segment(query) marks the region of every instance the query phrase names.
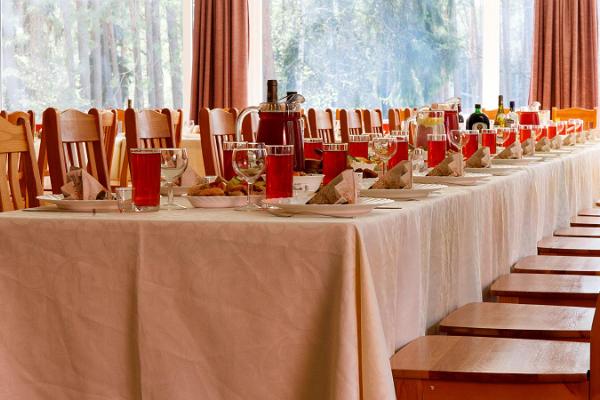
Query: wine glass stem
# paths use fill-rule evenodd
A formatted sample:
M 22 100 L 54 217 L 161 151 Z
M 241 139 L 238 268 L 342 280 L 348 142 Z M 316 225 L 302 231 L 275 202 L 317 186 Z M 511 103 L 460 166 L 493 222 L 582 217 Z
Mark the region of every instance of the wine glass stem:
M 253 187 L 253 182 L 249 181 L 246 183 L 248 184 L 247 195 L 247 205 L 250 206 L 251 202 L 251 198 Z
M 168 195 L 168 206 L 173 205 L 174 201 L 174 197 L 173 182 L 171 181 L 167 181 Z

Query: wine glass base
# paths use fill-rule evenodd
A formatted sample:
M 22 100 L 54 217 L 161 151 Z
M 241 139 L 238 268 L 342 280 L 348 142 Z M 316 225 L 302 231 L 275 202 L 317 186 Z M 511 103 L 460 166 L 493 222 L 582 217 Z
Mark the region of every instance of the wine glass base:
M 171 211 L 178 210 L 183 210 L 187 209 L 187 207 L 177 204 L 174 203 L 170 204 L 165 204 L 161 205 L 160 209 L 163 210 L 167 210 Z
M 235 211 L 240 211 L 244 212 L 253 211 L 259 211 L 263 209 L 263 208 L 255 204 L 251 203 L 242 207 L 236 208 Z

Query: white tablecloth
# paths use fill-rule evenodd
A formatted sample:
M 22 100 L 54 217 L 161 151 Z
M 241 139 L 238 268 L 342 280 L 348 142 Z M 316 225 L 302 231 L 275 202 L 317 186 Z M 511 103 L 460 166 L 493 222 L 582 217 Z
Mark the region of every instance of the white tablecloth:
M 403 203 L 403 210 L 377 210 L 371 215 L 350 220 L 305 217 L 279 218 L 261 213 L 242 213 L 224 210 L 193 210 L 147 214 L 70 214 L 58 212 L 16 212 L 0 214 L 0 398 L 39 399 L 277 399 L 394 399 L 389 359 L 396 349 L 425 332 L 453 309 L 468 302 L 481 300 L 486 287 L 521 257 L 536 253 L 536 241 L 567 222 L 578 209 L 589 207 L 600 192 L 600 144 L 556 160 L 539 163 L 507 177 L 495 177 L 482 186 L 449 188 L 427 200 Z

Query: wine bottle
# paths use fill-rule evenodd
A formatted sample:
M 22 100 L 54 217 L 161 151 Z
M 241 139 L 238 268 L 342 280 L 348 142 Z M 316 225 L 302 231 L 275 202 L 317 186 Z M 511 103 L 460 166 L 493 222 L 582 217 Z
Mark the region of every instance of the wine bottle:
M 515 110 L 515 101 L 510 101 L 510 110 L 505 119 L 505 126 L 510 128 L 515 127 L 516 127 L 518 120 L 519 120 L 518 115 Z
M 267 83 L 267 97 L 268 109 L 272 111 L 277 111 L 278 109 L 278 81 L 276 80 L 268 80 Z
M 499 95 L 498 102 L 498 108 L 495 120 L 494 121 L 494 126 L 499 128 L 501 127 L 505 127 L 505 120 L 506 116 L 503 104 L 503 95 Z
M 481 104 L 475 104 L 475 112 L 471 114 L 467 120 L 466 126 L 467 130 L 476 130 L 480 131 L 483 129 L 489 129 L 490 123 L 489 119 L 481 110 Z

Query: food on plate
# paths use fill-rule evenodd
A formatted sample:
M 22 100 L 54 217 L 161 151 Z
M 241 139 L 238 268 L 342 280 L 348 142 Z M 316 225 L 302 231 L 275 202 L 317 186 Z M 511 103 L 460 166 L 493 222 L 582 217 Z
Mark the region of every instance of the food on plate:
M 226 180 L 221 177 L 217 177 L 212 183 L 205 183 L 201 178 L 199 183 L 191 187 L 188 191 L 189 196 L 247 196 L 247 184 L 243 181 L 235 177 L 229 181 Z M 264 180 L 261 179 L 253 184 L 253 194 L 263 194 L 266 188 Z

